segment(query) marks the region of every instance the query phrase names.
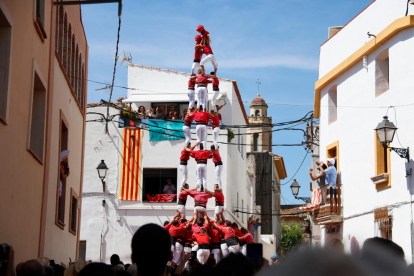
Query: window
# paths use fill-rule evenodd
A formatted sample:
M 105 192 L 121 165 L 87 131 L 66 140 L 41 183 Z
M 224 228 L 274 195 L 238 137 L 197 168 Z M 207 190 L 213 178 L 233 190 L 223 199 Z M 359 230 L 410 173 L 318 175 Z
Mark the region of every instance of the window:
M 375 182 L 377 190 L 380 190 L 391 187 L 391 168 L 390 153 L 390 149 L 383 146 L 380 142 L 375 132 L 374 136 L 375 142 L 375 175 L 380 177 L 376 177 Z
M 341 189 L 340 182 L 341 184 L 340 177 L 340 168 L 339 147 L 339 141 L 337 141 L 327 146 L 326 150 L 327 150 L 326 154 L 326 158 L 334 158 L 335 160 L 335 165 L 334 165 L 337 171 L 337 202 L 336 200 L 337 213 L 339 216 L 342 212 L 341 204 Z
M 242 199 L 242 211 L 244 212 L 244 202 Z M 242 222 L 244 222 L 244 214 L 243 212 L 242 215 Z
M 259 143 L 259 135 L 258 133 L 254 133 L 253 136 L 253 151 L 258 151 Z
M 170 110 L 171 106 L 174 106 L 174 111 L 178 113 L 178 119 L 179 119 L 183 116 L 185 108 L 186 109 L 188 109 L 188 102 L 179 103 L 173 102 L 175 103 L 152 103 L 151 107 L 155 108 L 155 110 L 158 106 L 159 111 L 158 109 L 159 115 L 162 107 L 164 110 L 166 115 Z
M 6 123 L 8 110 L 9 86 L 10 71 L 11 59 L 11 47 L 12 27 L 9 21 L 6 17 L 5 13 L 0 9 L 0 121 Z
M 378 208 L 374 210 L 375 233 L 375 235 L 384 239 L 391 240 L 392 240 L 392 216 L 389 212 L 388 210 L 388 206 Z
M 239 210 L 239 194 L 237 191 L 237 210 Z M 239 212 L 237 212 L 237 217 L 239 217 Z
M 69 232 L 70 232 L 75 235 L 76 235 L 77 227 L 78 207 L 78 196 L 75 191 L 71 188 L 70 210 L 69 219 Z
M 143 168 L 143 193 L 142 202 L 176 202 L 176 197 L 171 201 L 166 200 L 165 198 L 160 195 L 164 195 L 164 188 L 168 188 L 168 180 L 171 179 L 171 186 L 177 190 L 177 168 L 171 169 L 165 169 Z
M 385 50 L 379 54 L 375 60 L 375 96 L 377 97 L 383 93 L 389 90 L 389 53 L 387 48 L 386 50 Z
M 66 157 L 65 151 L 68 150 L 68 130 L 69 126 L 67 121 L 62 111 L 60 111 L 60 143 L 58 160 L 59 164 L 57 187 L 56 214 L 55 222 L 59 227 L 63 229 L 65 225 L 64 223 L 65 213 L 66 191 L 66 180 L 68 176 L 67 172 L 69 168 L 69 159 L 70 158 Z M 72 196 L 71 198 L 71 205 L 72 203 Z M 71 230 L 71 227 L 68 228 Z
M 78 259 L 82 259 L 81 258 L 85 259 L 86 257 L 86 241 L 84 240 L 80 240 L 79 243 L 79 252 Z
M 46 109 L 46 88 L 36 70 L 34 73 L 34 78 L 32 98 L 30 131 L 29 144 L 29 151 L 41 162 L 43 162 L 44 146 L 45 125 Z
M 45 30 L 45 10 L 46 0 L 35 0 L 35 22 L 34 20 L 35 27 L 40 36 L 42 40 L 43 42 L 45 38 L 47 38 Z
M 258 110 L 255 111 L 255 116 L 260 116 L 260 111 Z
M 329 89 L 328 94 L 328 124 L 330 124 L 336 121 L 337 119 L 337 85 L 335 85 Z

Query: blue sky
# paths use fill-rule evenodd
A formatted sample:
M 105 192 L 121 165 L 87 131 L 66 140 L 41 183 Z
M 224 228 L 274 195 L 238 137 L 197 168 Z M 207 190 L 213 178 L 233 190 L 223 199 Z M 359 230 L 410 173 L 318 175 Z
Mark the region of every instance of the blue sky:
M 247 1 L 243 0 L 201 1 L 192 0 L 180 1 L 148 1 L 124 0 L 119 50 L 131 51 L 134 63 L 175 70 L 190 72 L 194 53 L 194 38 L 197 25 L 202 24 L 211 33 L 212 48 L 219 65 L 218 76 L 236 80 L 243 100 L 251 102 L 257 95 L 257 78 L 261 80 L 260 93 L 269 105 L 268 115 L 273 117 L 273 123 L 299 119 L 312 110 L 314 90 L 314 84 L 318 77 L 319 46 L 328 39 L 328 26 L 343 26 L 368 5 L 373 0 L 350 0 L 346 1 L 316 0 L 311 1 L 291 0 Z M 89 79 L 110 83 L 112 78 L 118 21 L 117 14 L 117 4 L 103 4 L 99 5 L 83 5 L 82 16 L 89 46 Z M 284 157 L 288 178 L 280 182 L 284 183 L 290 179 L 297 170 L 306 153 L 302 147 L 274 147 L 273 152 Z M 308 168 L 310 164 L 310 153 L 295 177 L 301 186 L 300 196 L 310 196 Z M 291 131 L 276 132 L 273 137 L 273 144 L 288 143 L 299 143 L 303 140 L 301 132 Z M 99 102 L 102 98 L 107 100 L 110 94 L 94 89 L 106 86 L 88 82 L 88 102 Z M 282 186 L 282 204 L 299 204 L 303 202 L 293 198 L 289 184 Z M 127 86 L 127 69 L 118 65 L 115 84 Z M 115 88 L 112 99 L 127 95 L 127 90 Z M 284 103 L 310 106 L 291 106 L 277 105 L 273 103 Z M 205 69 L 210 70 L 211 64 Z

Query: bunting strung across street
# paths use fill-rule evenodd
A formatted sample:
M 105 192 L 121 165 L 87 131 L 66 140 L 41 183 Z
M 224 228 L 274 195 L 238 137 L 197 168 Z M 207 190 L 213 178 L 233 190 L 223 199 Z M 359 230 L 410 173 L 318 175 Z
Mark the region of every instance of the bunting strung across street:
M 140 190 L 141 172 L 142 150 L 142 139 L 143 131 L 139 129 L 125 128 L 123 130 L 123 146 L 122 150 L 123 156 L 121 167 L 120 187 L 119 198 L 121 200 L 129 200 L 138 201 L 140 197 Z

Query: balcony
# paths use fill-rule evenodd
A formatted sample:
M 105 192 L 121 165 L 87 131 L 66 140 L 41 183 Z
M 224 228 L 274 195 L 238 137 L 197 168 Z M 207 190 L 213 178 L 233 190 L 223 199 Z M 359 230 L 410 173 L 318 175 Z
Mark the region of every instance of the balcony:
M 323 189 L 325 189 L 326 195 L 326 204 L 318 206 L 312 210 L 312 215 L 313 223 L 316 225 L 324 225 L 336 223 L 344 221 L 343 220 L 343 212 L 342 201 L 341 184 L 338 184 L 337 193 L 337 198 L 336 215 L 332 214 L 331 215 L 329 200 L 330 197 L 329 192 L 329 187 L 328 185 L 321 188 L 321 194 Z

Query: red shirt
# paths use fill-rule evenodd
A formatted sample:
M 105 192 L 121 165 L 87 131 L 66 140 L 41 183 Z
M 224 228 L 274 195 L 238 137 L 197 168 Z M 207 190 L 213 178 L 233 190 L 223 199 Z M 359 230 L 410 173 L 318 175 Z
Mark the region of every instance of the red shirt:
M 201 233 L 199 234 L 194 234 L 194 236 L 198 244 L 198 245 L 205 244 L 210 245 L 210 237 L 205 233 Z
M 208 161 L 206 160 L 212 157 L 211 152 L 206 150 L 197 150 L 199 151 L 190 150 L 190 154 L 191 152 L 194 156 L 194 159 L 195 157 L 197 163 L 202 162 L 202 163 L 206 163 Z
M 202 47 L 200 44 L 196 44 L 196 47 L 198 48 L 195 49 L 194 62 L 200 62 L 201 58 L 203 54 Z
M 221 234 L 219 230 L 215 229 L 209 229 L 209 231 L 211 235 L 211 241 L 213 244 L 216 243 L 220 243 L 221 238 Z
M 165 229 L 168 230 L 171 226 L 173 224 L 168 224 L 162 227 Z
M 220 121 L 219 117 L 217 116 L 213 116 L 215 117 L 211 117 L 211 124 L 213 128 L 219 127 Z
M 204 30 L 199 33 L 203 36 L 201 37 L 204 38 L 210 33 L 204 29 Z
M 202 74 L 197 74 L 196 77 L 196 81 L 197 85 L 207 85 L 207 81 L 210 77 L 210 75 Z
M 207 125 L 208 123 L 208 121 L 211 117 L 210 113 L 202 111 L 200 111 L 195 113 L 194 114 L 194 118 L 197 124 L 203 124 Z
M 194 90 L 196 81 L 195 79 L 190 79 L 188 82 L 188 89 L 190 90 Z
M 178 118 L 178 113 L 174 111 L 174 112 L 169 111 L 167 114 L 167 119 L 172 119 L 173 117 Z
M 198 226 L 198 224 L 193 224 L 192 227 L 192 231 L 194 235 L 199 234 L 202 227 L 203 228 L 207 229 L 208 224 L 206 223 L 205 222 L 202 226 Z
M 215 78 L 212 79 L 213 90 L 219 90 L 219 79 L 217 77 Z
M 200 206 L 206 208 L 206 206 L 208 199 L 212 197 L 210 194 L 204 192 L 200 192 L 190 191 L 187 193 L 194 198 L 195 202 L 195 206 Z M 195 232 L 193 228 L 194 234 Z M 194 228 L 194 225 L 193 226 Z
M 222 192 L 215 192 L 215 198 L 216 206 L 224 206 L 224 196 Z
M 246 241 L 246 243 L 254 243 L 254 239 L 252 235 L 249 233 L 245 235 L 240 237 L 241 242 L 242 241 Z
M 216 163 L 220 161 L 222 161 L 221 157 L 218 151 L 216 149 L 212 155 L 213 161 L 215 163 Z
M 169 230 L 170 236 L 174 237 L 178 237 L 179 232 L 183 230 L 188 222 L 188 220 L 186 223 L 180 224 L 176 226 L 172 225 L 171 226 Z
M 235 232 L 233 228 L 232 227 L 228 227 L 220 226 L 219 229 L 220 230 L 224 233 L 224 238 L 227 239 L 233 237 L 235 237 Z
M 204 45 L 202 46 L 203 48 L 203 53 L 206 55 L 213 54 L 211 47 L 208 45 Z
M 186 203 L 186 202 L 188 195 L 186 191 L 181 191 L 178 196 L 178 200 L 179 199 L 177 204 L 185 205 Z
M 192 237 L 193 233 L 192 228 L 189 227 L 189 229 L 188 227 L 185 233 L 185 240 L 188 241 L 192 240 Z
M 244 236 L 243 235 L 242 231 L 239 229 L 234 229 L 236 235 L 240 237 Z
M 190 152 L 185 149 L 184 148 L 181 152 L 181 155 L 180 160 L 189 160 L 190 156 Z

